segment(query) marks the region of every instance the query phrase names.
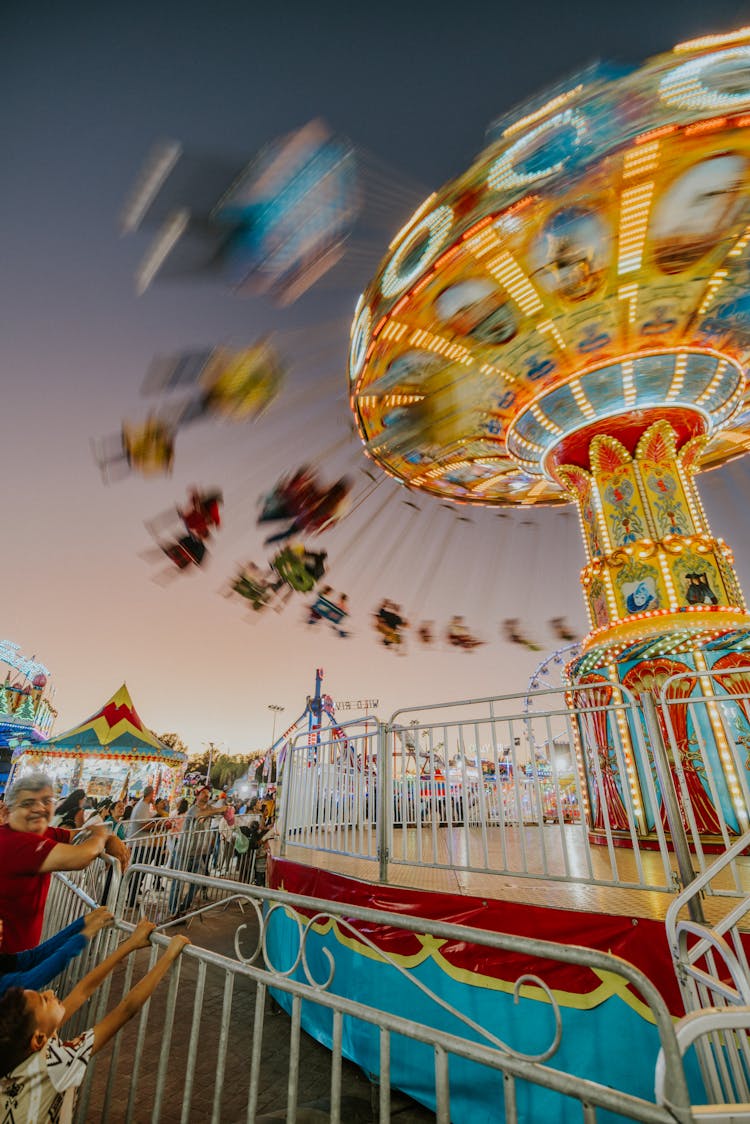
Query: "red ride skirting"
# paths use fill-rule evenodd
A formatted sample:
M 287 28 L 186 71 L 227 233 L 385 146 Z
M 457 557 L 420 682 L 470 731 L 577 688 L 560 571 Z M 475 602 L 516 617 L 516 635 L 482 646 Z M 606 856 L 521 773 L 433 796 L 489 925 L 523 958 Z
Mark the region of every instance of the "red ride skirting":
M 727 848 L 723 840 L 717 836 L 714 842 L 709 838 L 701 838 L 701 844 L 704 854 L 722 854 Z M 660 845 L 657 835 L 647 836 L 638 836 L 638 847 L 643 850 L 652 851 L 657 851 Z M 633 850 L 632 840 L 629 834 L 623 834 L 612 831 L 612 846 Z M 602 846 L 607 846 L 609 842 L 606 834 L 593 831 L 589 831 L 588 836 L 590 842 L 595 845 Z M 674 849 L 670 836 L 667 832 L 666 840 L 667 850 L 673 853 Z M 696 853 L 694 847 L 690 846 L 691 841 L 687 840 L 691 853 Z M 742 853 L 749 854 L 749 850 Z
M 649 919 L 530 905 L 507 901 L 409 889 L 366 882 L 277 857 L 269 857 L 268 887 L 316 898 L 419 917 L 569 945 L 574 944 L 618 955 L 640 969 L 658 988 L 674 1017 L 685 1014 L 662 921 Z M 524 973 L 538 974 L 552 989 L 582 995 L 596 991 L 603 981 L 588 968 L 549 961 L 457 941 L 446 942 L 440 948 L 440 955 L 450 969 L 475 975 L 481 987 L 482 977 L 514 983 Z M 383 951 L 399 956 L 416 956 L 423 946 L 416 935 L 403 930 L 361 922 L 351 922 Z

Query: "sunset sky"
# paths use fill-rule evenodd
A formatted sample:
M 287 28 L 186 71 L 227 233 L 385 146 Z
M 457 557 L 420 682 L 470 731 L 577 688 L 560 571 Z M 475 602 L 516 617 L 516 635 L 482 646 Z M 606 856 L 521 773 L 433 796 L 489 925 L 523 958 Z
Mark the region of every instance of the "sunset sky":
M 346 400 L 348 328 L 359 293 L 397 229 L 427 194 L 463 169 L 482 146 L 486 125 L 521 100 L 599 57 L 633 63 L 693 36 L 742 24 L 744 6 L 713 0 L 509 4 L 465 2 L 450 15 L 437 3 L 253 3 L 133 2 L 118 7 L 91 3 L 21 5 L 10 0 L 0 26 L 3 158 L 0 347 L 2 390 L 0 455 L 5 469 L 2 636 L 49 666 L 60 712 L 56 733 L 79 723 L 126 681 L 144 721 L 157 732 L 176 731 L 197 752 L 209 738 L 235 753 L 256 749 L 270 740 L 273 703 L 284 707 L 276 732 L 301 711 L 319 665 L 333 699 L 378 698 L 381 718 L 403 705 L 523 690 L 540 656 L 502 641 L 497 624 L 513 615 L 551 652 L 548 618 L 565 615 L 581 632 L 586 624 L 577 578 L 584 557 L 572 511 L 537 511 L 500 518 L 493 511 L 476 511 L 467 525 L 429 498 L 414 513 L 394 484 L 385 480 L 353 516 L 320 542 L 332 560 L 330 583 L 351 597 L 353 636 L 346 640 L 303 624 L 305 598 L 258 618 L 220 593 L 238 562 L 265 558 L 256 518 L 258 498 L 286 471 L 313 461 L 326 480 L 351 472 L 359 495 L 370 486 L 359 447 L 351 438 Z M 155 285 L 139 299 L 132 277 L 149 235 L 119 238 L 116 216 L 153 141 L 177 137 L 189 152 L 246 160 L 264 143 L 319 116 L 358 145 L 392 182 L 382 220 L 353 242 L 351 259 L 289 309 L 235 296 L 215 282 L 197 279 Z M 123 418 L 138 421 L 149 407 L 139 388 L 154 354 L 219 343 L 241 346 L 271 331 L 292 363 L 287 385 L 266 416 L 254 425 L 202 424 L 180 435 L 173 477 L 103 484 L 92 455 L 91 440 L 117 431 Z M 152 546 L 143 522 L 180 501 L 191 483 L 224 488 L 226 520 L 207 568 L 162 586 L 152 580 L 165 567 L 140 556 Z M 488 643 L 471 656 L 441 646 L 426 651 L 411 640 L 403 658 L 377 644 L 371 613 L 386 595 L 402 604 L 407 617 L 445 622 L 459 612 Z M 714 530 L 734 547 L 745 591 L 750 590 L 750 531 L 745 513 L 749 469 L 737 464 L 703 479 L 702 492 Z

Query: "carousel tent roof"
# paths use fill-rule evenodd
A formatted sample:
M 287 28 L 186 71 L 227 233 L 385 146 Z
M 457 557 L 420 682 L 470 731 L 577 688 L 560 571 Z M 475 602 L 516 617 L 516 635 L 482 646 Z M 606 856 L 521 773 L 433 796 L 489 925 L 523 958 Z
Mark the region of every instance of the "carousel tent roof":
M 163 743 L 145 726 L 135 708 L 127 687 L 124 683 L 99 710 L 81 724 L 52 739 L 44 748 L 45 752 L 55 756 L 79 756 L 84 755 L 134 758 L 143 761 L 159 761 L 165 764 L 178 765 L 186 762 L 186 756 Z

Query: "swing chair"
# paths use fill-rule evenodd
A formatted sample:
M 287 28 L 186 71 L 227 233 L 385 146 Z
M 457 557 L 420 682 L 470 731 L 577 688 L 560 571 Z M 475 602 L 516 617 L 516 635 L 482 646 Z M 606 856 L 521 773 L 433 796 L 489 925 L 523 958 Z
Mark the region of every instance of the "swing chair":
M 307 622 L 310 626 L 316 624 L 321 620 L 327 621 L 333 628 L 339 637 L 346 638 L 350 634 L 341 626 L 348 616 L 346 605 L 347 599 L 346 594 L 341 594 L 338 603 L 331 599 L 332 590 L 326 586 L 324 591 L 320 592 L 310 607 Z

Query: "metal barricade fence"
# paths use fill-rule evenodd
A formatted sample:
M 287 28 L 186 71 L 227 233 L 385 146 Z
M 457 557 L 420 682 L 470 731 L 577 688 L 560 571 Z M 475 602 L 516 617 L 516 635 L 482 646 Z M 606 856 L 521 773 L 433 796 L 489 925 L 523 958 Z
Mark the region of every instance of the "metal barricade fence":
M 129 877 L 124 906 L 139 909 L 142 915 L 158 924 L 192 904 L 193 894 L 182 889 L 182 883 L 172 875 L 174 871 L 211 875 L 215 879 L 227 877 L 249 882 L 254 873 L 253 854 L 247 851 L 244 856 L 235 849 L 235 839 L 241 828 L 230 828 L 223 819 L 212 818 L 195 824 L 184 825 L 180 831 L 166 830 L 162 839 L 152 833 L 144 832 L 128 841 L 131 851 L 131 865 L 145 870 Z
M 111 1053 L 91 1062 L 77 1109 L 78 1124 L 99 1118 L 113 1124 L 150 1119 L 155 1124 L 256 1121 L 266 1065 L 279 1072 L 278 1045 L 269 1045 L 266 1033 L 267 997 L 271 989 L 290 1011 L 289 1040 L 281 1062 L 286 1070 L 286 1121 L 295 1124 L 301 1099 L 306 1037 L 302 1032 L 304 1010 L 325 1009 L 330 1031 L 327 1079 L 331 1124 L 347 1119 L 344 1098 L 347 1077 L 343 1064 L 352 1027 L 370 1028 L 376 1057 L 371 1071 L 378 1086 L 378 1120 L 390 1121 L 392 1082 L 404 1051 L 419 1047 L 433 1060 L 423 1068 L 429 1102 L 440 1124 L 457 1119 L 450 1108 L 461 1080 L 456 1076 L 462 1063 L 471 1063 L 470 1073 L 497 1074 L 495 1114 L 504 1103 L 504 1121 L 514 1124 L 529 1088 L 545 1089 L 551 1107 L 545 1119 L 564 1119 L 562 1105 L 571 1103 L 585 1124 L 596 1124 L 604 1112 L 655 1124 L 693 1121 L 680 1052 L 671 1016 L 656 988 L 638 969 L 614 956 L 590 950 L 284 893 L 174 870 L 172 877 L 210 902 L 221 898 L 224 909 L 241 902 L 246 912 L 233 938 L 237 960 L 192 944 L 186 949 L 168 980 L 117 1039 Z M 662 1104 L 608 1086 L 606 1072 L 597 1081 L 551 1066 L 568 1032 L 555 996 L 540 977 L 524 975 L 515 984 L 516 1003 L 532 1002 L 531 992 L 547 996 L 554 1026 L 545 1049 L 532 1054 L 505 1042 L 433 993 L 397 958 L 392 958 L 368 939 L 375 925 L 441 940 L 467 942 L 524 960 L 582 966 L 635 988 L 649 1010 L 662 1051 Z M 403 988 L 418 988 L 422 1004 L 427 994 L 441 1010 L 448 1009 L 460 1029 L 449 1032 L 350 998 L 337 990 L 336 963 L 329 957 L 324 980 L 313 974 L 316 945 L 331 924 L 368 946 L 368 954 L 395 968 Z M 81 1012 L 80 1026 L 96 1025 L 153 963 L 169 937 L 156 933 L 151 951 L 132 954 L 124 970 L 109 981 Z M 274 963 L 276 951 L 271 932 L 279 916 L 296 920 L 294 948 L 285 946 L 284 964 Z M 157 867 L 127 870 L 119 893 L 118 930 L 133 930 L 121 915 L 132 879 L 158 874 Z M 122 933 L 109 930 L 102 935 L 100 954 L 106 956 Z M 83 901 L 82 890 L 56 875 L 64 893 Z
M 387 881 L 389 864 L 416 864 L 448 869 L 673 892 L 677 875 L 664 822 L 651 812 L 659 803 L 649 737 L 636 701 L 628 689 L 598 684 L 579 686 L 567 700 L 554 691 L 486 698 L 400 710 L 378 728 L 378 737 L 347 735 L 347 754 L 341 752 L 341 739 L 326 732 L 313 747 L 297 743 L 288 754 L 282 779 L 282 853 L 303 846 L 380 862 L 380 878 Z M 578 763 L 583 753 L 589 766 L 585 776 Z
M 748 772 L 750 761 L 750 667 L 733 666 L 728 669 L 676 674 L 665 680 L 661 688 L 659 709 L 682 819 L 699 871 L 705 871 L 711 862 L 711 854 L 732 846 L 735 839 L 750 828 L 750 786 Z M 735 859 L 723 868 L 724 880 L 709 879 L 705 891 L 712 894 L 743 893 L 749 888 L 741 864 Z
M 142 832 L 128 840 L 131 865 L 140 871 L 129 879 L 124 905 L 160 925 L 189 902 L 185 902 L 189 891 L 182 892 L 182 884 L 172 877 L 172 871 L 194 872 L 211 875 L 215 879 L 227 878 L 245 882 L 253 881 L 256 855 L 251 849 L 243 852 L 236 849 L 235 842 L 243 824 L 231 828 L 221 819 L 218 824 L 214 818 L 208 825 L 176 831 L 165 828 L 155 832 Z M 82 871 L 65 873 L 52 881 L 42 940 L 57 932 L 95 905 L 105 905 L 112 910 L 117 899 L 121 880 L 119 863 L 105 853 Z
M 686 1046 L 694 1041 L 706 1089 L 712 1100 L 744 1106 L 746 1114 L 733 1116 L 735 1120 L 750 1119 L 750 964 L 748 956 L 750 924 L 750 871 L 747 853 L 750 848 L 749 830 L 738 839 L 671 902 L 666 919 L 666 930 L 677 977 L 688 1018 L 685 1022 Z M 711 890 L 713 884 L 716 905 L 723 905 L 723 915 L 714 917 L 710 926 L 688 916 L 690 904 Z M 744 868 L 746 893 L 740 900 L 722 897 L 721 883 L 727 871 L 734 868 L 736 876 Z
M 105 906 L 114 912 L 119 892 L 121 879 L 120 863 L 105 853 L 83 870 L 56 874 L 52 877 L 45 910 L 41 941 L 45 941 L 99 906 Z M 82 976 L 101 959 L 104 939 L 103 934 L 99 932 L 89 943 L 82 953 L 67 965 L 56 981 L 56 990 L 61 994 L 66 994 Z M 79 1012 L 65 1028 L 71 1037 L 84 1029 L 83 1016 Z
M 284 768 L 279 821 L 283 846 L 299 846 L 350 854 L 373 862 L 377 860 L 377 752 L 379 733 L 373 718 L 341 724 L 333 731 L 321 732 L 315 746 L 309 744 L 307 734 L 297 736 L 290 744 Z
M 45 913 L 42 940 L 46 940 L 82 915 L 93 906 L 102 905 L 112 909 L 117 898 L 121 879 L 120 864 L 108 854 L 104 854 L 80 871 L 70 871 L 51 880 Z M 74 887 L 78 893 L 71 895 L 67 887 Z

